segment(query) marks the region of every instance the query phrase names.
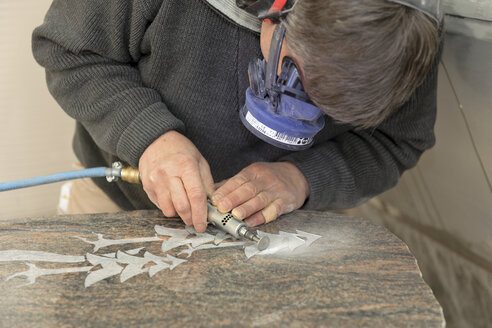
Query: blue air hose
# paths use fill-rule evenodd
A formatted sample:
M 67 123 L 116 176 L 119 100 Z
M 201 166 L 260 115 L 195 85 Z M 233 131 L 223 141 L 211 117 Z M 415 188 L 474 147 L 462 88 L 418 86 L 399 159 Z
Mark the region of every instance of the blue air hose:
M 52 183 L 75 179 L 83 178 L 106 177 L 110 179 L 114 179 L 121 176 L 121 168 L 117 168 L 95 167 L 97 168 L 92 168 L 74 171 L 65 172 L 51 175 L 36 177 L 25 179 L 0 183 L 0 192 L 5 191 Z

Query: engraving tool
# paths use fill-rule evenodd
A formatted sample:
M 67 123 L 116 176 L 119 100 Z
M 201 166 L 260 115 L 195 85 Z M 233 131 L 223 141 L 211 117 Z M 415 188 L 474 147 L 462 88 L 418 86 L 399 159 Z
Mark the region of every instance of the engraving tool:
M 106 177 L 108 182 L 116 181 L 119 179 L 126 182 L 137 184 L 141 183 L 140 173 L 138 169 L 130 166 L 123 166 L 121 162 L 114 162 L 110 168 L 104 167 L 93 168 L 82 170 L 66 172 L 51 175 L 0 183 L 0 192 L 50 183 L 82 178 Z M 207 220 L 217 228 L 232 235 L 236 238 L 244 238 L 253 241 L 257 243 L 257 247 L 260 251 L 264 250 L 268 247 L 270 242 L 267 236 L 260 237 L 247 226 L 247 224 L 234 218 L 230 213 L 220 213 L 214 206 L 207 202 L 208 208 Z
M 260 237 L 249 228 L 246 223 L 236 219 L 229 213 L 220 213 L 217 208 L 207 201 L 208 212 L 207 217 L 208 222 L 212 223 L 218 229 L 230 234 L 238 239 L 243 238 L 253 241 L 257 244 L 257 248 L 261 251 L 266 249 L 269 245 L 270 241 L 267 236 Z M 140 183 L 140 176 L 137 168 L 131 167 L 121 167 L 121 180 L 133 183 Z
M 207 202 L 208 210 L 208 221 L 212 223 L 215 227 L 228 233 L 232 235 L 237 238 L 241 237 L 253 241 L 257 243 L 257 248 L 261 251 L 266 249 L 269 245 L 270 241 L 267 236 L 260 237 L 251 230 L 247 225 L 247 224 L 234 218 L 230 213 L 222 213 L 218 211 L 216 207 Z
M 207 217 L 208 222 L 212 223 L 218 229 L 230 234 L 238 239 L 243 238 L 253 241 L 257 244 L 257 248 L 261 251 L 266 249 L 269 245 L 269 238 L 265 236 L 261 238 L 250 229 L 247 224 L 234 218 L 230 213 L 220 213 L 217 208 L 207 201 L 208 212 Z M 113 163 L 113 169 L 120 170 L 119 176 L 124 181 L 131 183 L 141 183 L 140 176 L 138 169 L 133 167 L 124 167 L 118 162 Z M 112 179 L 108 179 L 108 181 L 112 181 Z M 114 180 L 117 179 L 115 176 Z

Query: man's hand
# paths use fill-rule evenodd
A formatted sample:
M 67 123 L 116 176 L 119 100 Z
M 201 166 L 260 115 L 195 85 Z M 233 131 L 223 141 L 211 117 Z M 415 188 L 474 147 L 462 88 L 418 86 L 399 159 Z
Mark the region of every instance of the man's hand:
M 309 186 L 302 172 L 294 165 L 288 162 L 279 162 L 271 163 L 259 162 L 250 165 L 221 185 L 215 192 L 212 197 L 212 201 L 218 208 L 223 213 L 231 211 L 233 216 L 240 220 L 244 220 L 250 226 L 254 226 L 275 220 L 279 216 L 292 211 L 301 207 L 309 195 Z
M 198 232 L 206 231 L 207 211 L 206 199 L 214 192 L 214 184 L 208 163 L 189 139 L 175 131 L 168 131 L 152 143 L 144 152 L 139 161 L 139 169 L 143 186 L 150 200 L 161 209 L 164 215 L 168 217 L 179 215 L 186 225 L 193 225 Z

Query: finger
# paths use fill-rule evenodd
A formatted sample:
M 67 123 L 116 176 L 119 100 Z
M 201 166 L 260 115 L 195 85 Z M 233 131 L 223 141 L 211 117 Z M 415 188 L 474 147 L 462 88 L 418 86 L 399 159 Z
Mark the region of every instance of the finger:
M 256 213 L 244 220 L 245 223 L 250 227 L 252 227 L 260 225 L 264 223 L 265 223 L 265 219 L 261 211 Z
M 224 185 L 227 181 L 227 179 L 225 179 L 221 181 L 216 183 L 215 183 L 214 187 L 216 191 L 217 190 Z M 216 204 L 214 203 L 213 203 L 214 205 Z M 212 202 L 212 199 L 211 200 Z
M 212 197 L 212 201 L 214 205 L 215 203 L 220 212 L 229 212 L 232 208 L 232 204 L 229 199 L 225 196 L 229 195 L 230 193 L 238 188 L 249 180 L 245 175 L 240 172 L 240 173 L 226 181 L 220 188 L 216 190 Z
M 260 198 L 255 201 L 257 203 L 254 208 L 249 210 L 247 213 L 243 213 L 242 219 L 252 214 L 265 207 L 269 202 L 270 204 L 272 198 L 277 197 L 275 192 L 271 191 L 267 192 L 265 191 L 267 187 L 263 180 L 259 179 L 248 181 L 241 185 L 241 186 L 224 197 L 224 200 L 228 200 L 231 208 L 221 208 L 221 204 L 219 202 L 218 207 L 219 211 L 224 212 L 230 211 L 232 209 L 239 207 L 248 202 L 259 196 Z M 240 212 L 243 210 L 239 210 L 235 212 Z M 235 213 L 239 215 L 241 213 Z
M 272 200 L 272 199 L 268 196 L 272 194 L 267 192 L 264 191 L 260 192 L 254 197 L 238 207 L 234 208 L 231 213 L 237 220 L 242 220 L 265 208 Z
M 277 199 L 271 203 L 260 212 L 262 213 L 266 223 L 270 222 L 278 218 L 283 212 L 282 213 L 283 208 L 283 204 L 281 200 Z
M 156 193 L 154 192 L 155 188 L 153 181 L 148 177 L 147 172 L 147 171 L 142 168 L 140 170 L 140 175 L 142 183 L 142 186 L 149 199 L 153 204 L 159 208 L 160 208 L 158 202 Z
M 152 191 L 149 191 L 144 188 L 144 190 L 146 193 L 149 199 L 154 205 L 160 209 L 160 207 L 158 203 L 156 194 Z
M 157 184 L 153 184 L 154 186 L 150 189 L 145 187 L 143 188 L 147 195 L 150 201 L 158 208 L 159 208 L 166 217 L 176 217 L 177 213 L 172 203 L 170 194 L 164 185 L 160 182 L 160 186 Z M 156 193 L 159 192 L 160 198 Z M 158 190 L 157 192 L 153 190 Z
M 210 198 L 216 189 L 212 175 L 210 171 L 210 168 L 208 164 L 205 160 L 199 162 L 199 167 L 201 179 L 205 189 L 206 195 Z
M 176 177 L 169 178 L 169 186 L 171 197 L 172 202 L 175 209 L 177 213 L 181 218 L 186 225 L 192 225 L 191 208 L 185 189 L 182 182 L 180 178 Z
M 144 189 L 152 203 L 158 207 L 163 213 L 167 217 L 176 217 L 177 213 L 172 202 L 170 193 L 165 183 L 165 179 L 161 177 L 160 179 L 155 179 L 155 176 L 147 185 L 147 189 L 144 185 Z
M 170 195 L 169 192 L 165 192 L 159 199 L 159 207 L 162 211 L 165 216 L 168 217 L 175 217 L 178 215 L 175 209 Z
M 182 178 L 183 183 L 191 208 L 191 216 L 192 222 L 197 232 L 203 232 L 206 230 L 207 220 L 207 206 L 206 201 L 207 195 L 198 170 L 189 170 Z
M 283 208 L 281 199 L 277 199 L 262 210 L 254 214 L 248 218 L 243 221 L 251 227 L 266 223 L 273 221 L 279 217 L 283 212 Z

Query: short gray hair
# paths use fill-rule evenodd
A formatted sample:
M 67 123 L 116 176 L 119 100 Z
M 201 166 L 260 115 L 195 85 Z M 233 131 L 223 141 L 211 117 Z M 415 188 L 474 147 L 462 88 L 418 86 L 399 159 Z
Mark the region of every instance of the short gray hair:
M 434 60 L 438 49 L 439 40 L 438 27 L 435 22 L 419 11 L 385 0 L 298 0 L 286 21 L 286 38 L 288 48 L 300 65 L 303 77 L 303 84 L 312 101 L 328 115 L 337 121 L 363 128 L 375 127 L 394 109 L 405 103 L 417 87 L 422 83 Z

